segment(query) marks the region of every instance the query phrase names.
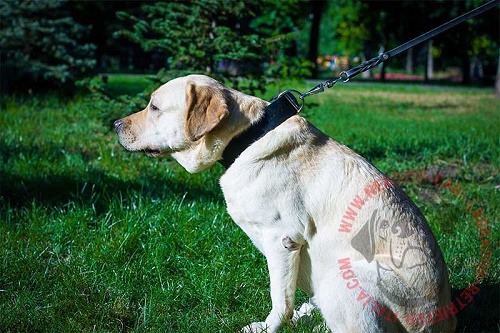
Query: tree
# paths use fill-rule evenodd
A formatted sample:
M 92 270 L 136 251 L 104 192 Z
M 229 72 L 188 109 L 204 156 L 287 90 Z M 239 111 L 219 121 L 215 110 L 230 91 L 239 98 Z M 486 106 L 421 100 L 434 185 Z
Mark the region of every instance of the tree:
M 366 44 L 369 39 L 370 31 L 365 23 L 366 17 L 364 13 L 366 6 L 359 0 L 340 0 L 338 1 L 332 1 L 327 3 L 321 24 L 321 31 L 319 47 L 319 52 L 324 55 L 338 55 L 348 59 L 362 55 Z M 349 69 L 350 63 L 341 63 L 338 69 L 342 70 Z M 369 54 L 367 57 L 373 57 L 371 48 Z
M 309 50 L 307 59 L 315 65 L 312 73 L 312 77 L 317 77 L 318 71 L 317 59 L 318 57 L 320 33 L 320 25 L 323 12 L 326 5 L 325 0 L 315 1 L 310 0 L 310 5 L 312 9 L 311 12 L 312 19 L 310 31 L 309 46 Z
M 497 72 L 495 82 L 495 92 L 497 97 L 500 97 L 500 54 L 498 59 L 497 66 Z
M 42 84 L 71 86 L 74 81 L 88 73 L 96 65 L 93 56 L 94 46 L 89 43 L 81 43 L 80 40 L 90 29 L 76 23 L 66 10 L 62 1 L 50 0 L 52 1 L 0 1 L 0 39 L 2 78 L 2 89 L 15 88 L 30 88 Z
M 265 44 L 262 48 L 265 54 L 269 54 L 268 64 L 265 65 L 265 75 L 278 80 L 282 79 L 299 78 L 314 76 L 315 66 L 317 55 L 317 40 L 313 44 L 312 49 L 309 41 L 309 52 L 299 53 L 299 47 L 301 32 L 307 29 L 307 17 L 303 13 L 313 13 L 318 10 L 314 6 L 322 7 L 322 1 L 304 3 L 298 0 L 277 1 L 273 0 L 262 0 L 255 16 L 251 21 L 250 26 L 263 39 Z M 319 22 L 320 14 L 313 20 Z M 310 41 L 314 38 L 310 34 Z M 316 51 L 311 53 L 311 49 Z
M 94 0 L 90 1 L 70 1 L 65 4 L 69 12 L 76 22 L 84 26 L 91 27 L 90 31 L 79 42 L 94 44 L 96 48 L 94 54 L 98 71 L 105 72 L 118 70 L 125 71 L 134 70 L 145 71 L 154 69 L 158 70 L 159 65 L 155 61 L 155 54 L 148 55 L 143 52 L 137 44 L 133 44 L 113 37 L 114 32 L 121 29 L 122 21 L 117 18 L 116 12 L 121 11 L 126 11 L 132 13 L 136 12 L 140 7 L 142 3 L 138 1 L 122 1 Z
M 321 49 L 321 53 L 331 54 L 334 53 L 349 56 L 358 55 L 363 49 L 364 45 L 370 34 L 365 22 L 366 18 L 363 14 L 366 6 L 360 0 L 340 0 L 336 1 L 328 2 L 325 15 L 325 19 L 321 24 L 322 35 L 320 39 Z
M 204 0 L 200 1 L 159 3 L 142 5 L 140 14 L 136 16 L 126 12 L 118 12 L 118 18 L 130 23 L 133 27 L 120 30 L 115 34 L 139 44 L 147 52 L 161 52 L 165 60 L 165 69 L 158 74 L 158 79 L 163 82 L 173 77 L 190 73 L 206 73 L 222 81 L 231 81 L 234 85 L 238 85 L 238 76 L 243 75 L 251 80 L 251 90 L 256 88 L 261 82 L 262 71 L 259 64 L 267 57 L 262 50 L 263 40 L 249 28 L 249 18 L 254 14 L 252 9 L 245 5 L 245 1 L 217 1 Z
M 129 26 L 118 31 L 116 35 L 139 44 L 144 51 L 161 53 L 166 68 L 158 73 L 157 77 L 161 83 L 172 77 L 194 72 L 208 74 L 221 81 L 225 81 L 240 89 L 249 91 L 262 90 L 265 86 L 265 74 L 275 77 L 302 77 L 310 75 L 311 66 L 297 57 L 296 39 L 303 14 L 298 0 L 289 0 L 284 3 L 271 0 L 265 0 L 257 3 L 244 0 L 221 1 L 202 0 L 193 1 L 146 4 L 141 7 L 141 11 L 135 15 L 122 11 L 117 14 Z M 242 87 L 242 82 L 249 84 Z M 239 80 L 244 76 L 246 80 Z

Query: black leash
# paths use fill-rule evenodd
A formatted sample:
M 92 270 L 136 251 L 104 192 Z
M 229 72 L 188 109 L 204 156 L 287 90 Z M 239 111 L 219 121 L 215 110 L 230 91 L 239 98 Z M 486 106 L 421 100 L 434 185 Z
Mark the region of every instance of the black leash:
M 376 57 L 366 61 L 359 65 L 346 71 L 341 72 L 338 78 L 328 80 L 319 84 L 307 92 L 299 95 L 300 100 L 308 96 L 322 92 L 327 88 L 331 88 L 335 84 L 340 81 L 345 83 L 355 76 L 370 69 L 391 58 L 415 46 L 416 45 L 429 40 L 441 33 L 467 20 L 483 13 L 495 7 L 500 3 L 499 0 L 493 0 L 485 4 L 448 22 L 441 25 L 436 28 L 413 39 L 387 52 L 383 53 Z
M 418 37 L 395 48 L 346 71 L 341 72 L 338 78 L 328 80 L 319 84 L 304 94 L 296 90 L 287 90 L 274 97 L 270 104 L 265 108 L 263 118 L 243 133 L 231 140 L 223 153 L 222 160 L 219 161 L 227 170 L 240 154 L 253 143 L 261 138 L 267 133 L 275 128 L 289 118 L 299 113 L 304 106 L 304 97 L 322 92 L 327 88 L 331 88 L 335 84 L 340 81 L 345 83 L 355 76 L 374 67 L 387 60 L 413 47 L 418 44 L 428 40 L 445 31 L 469 19 L 497 6 L 500 0 L 493 0 L 436 28 Z M 299 104 L 293 94 L 298 94 L 301 103 Z

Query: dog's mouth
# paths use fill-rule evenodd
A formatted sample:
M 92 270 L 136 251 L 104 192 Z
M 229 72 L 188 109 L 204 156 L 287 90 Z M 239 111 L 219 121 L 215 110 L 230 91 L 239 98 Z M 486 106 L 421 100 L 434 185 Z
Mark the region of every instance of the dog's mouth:
M 162 153 L 162 151 L 158 148 L 146 148 L 142 150 L 148 157 L 152 157 L 154 158 L 159 157 Z

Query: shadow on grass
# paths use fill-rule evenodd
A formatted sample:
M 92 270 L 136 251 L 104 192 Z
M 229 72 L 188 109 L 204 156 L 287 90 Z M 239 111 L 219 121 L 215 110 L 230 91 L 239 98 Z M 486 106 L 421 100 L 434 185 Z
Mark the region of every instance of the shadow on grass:
M 37 161 L 44 160 L 60 161 L 64 159 L 62 147 L 56 146 L 15 146 L 4 145 L 0 157 L 0 162 L 4 164 L 0 170 L 0 202 L 1 214 L 6 214 L 5 207 L 18 208 L 29 206 L 34 202 L 50 208 L 57 207 L 62 207 L 71 202 L 84 207 L 92 207 L 98 215 L 106 213 L 111 203 L 117 199 L 125 205 L 130 200 L 141 197 L 153 200 L 157 199 L 166 200 L 181 197 L 187 201 L 201 200 L 205 199 L 210 200 L 224 201 L 221 192 L 217 190 L 216 183 L 206 185 L 198 181 L 194 181 L 187 184 L 180 179 L 176 179 L 159 172 L 144 172 L 140 178 L 127 180 L 111 175 L 108 170 L 78 165 L 73 169 L 58 170 L 56 166 L 44 171 L 36 171 L 39 166 Z M 21 173 L 12 172 L 7 163 L 20 159 L 35 161 Z M 91 153 L 86 155 L 85 151 L 73 153 L 84 160 L 90 160 L 98 158 Z
M 164 178 L 158 175 L 147 175 L 139 180 L 126 181 L 107 175 L 103 171 L 94 169 L 82 175 L 67 175 L 35 174 L 30 177 L 23 177 L 11 174 L 3 174 L 0 180 L 0 196 L 4 205 L 6 200 L 11 207 L 19 208 L 30 204 L 34 201 L 47 206 L 62 206 L 72 202 L 85 206 L 93 207 L 98 215 L 106 212 L 113 199 L 119 197 L 123 200 L 133 197 L 136 193 L 144 197 L 155 199 L 168 199 L 169 197 L 184 196 L 187 201 L 199 200 L 201 198 L 212 200 L 223 200 L 221 193 L 208 187 L 203 187 L 199 184 L 186 184 L 180 181 Z
M 457 314 L 457 323 L 456 332 L 498 332 L 500 323 L 499 312 L 500 314 L 500 284 L 487 284 L 485 285 L 479 285 L 480 291 L 474 298 L 475 299 Z M 464 290 L 452 289 L 452 300 L 459 298 L 465 303 L 459 294 Z

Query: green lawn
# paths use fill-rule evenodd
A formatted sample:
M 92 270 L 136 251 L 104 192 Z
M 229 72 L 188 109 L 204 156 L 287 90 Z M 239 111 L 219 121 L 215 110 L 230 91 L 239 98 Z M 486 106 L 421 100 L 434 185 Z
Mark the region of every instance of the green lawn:
M 0 332 L 233 332 L 250 322 L 264 319 L 270 309 L 269 284 L 265 260 L 227 215 L 218 180 L 224 169 L 218 165 L 202 174 L 190 175 L 173 161 L 149 159 L 145 156 L 127 152 L 118 144 L 111 125 L 114 118 L 126 115 L 130 111 L 118 104 L 99 102 L 86 96 L 65 100 L 54 95 L 38 96 L 3 96 L 0 120 Z M 429 220 L 444 253 L 450 271 L 454 297 L 474 281 L 479 262 L 488 262 L 487 277 L 479 280 L 480 294 L 459 315 L 459 332 L 498 332 L 500 264 L 499 190 L 500 176 L 499 132 L 500 128 L 500 100 L 495 98 L 491 89 L 393 84 L 354 83 L 338 85 L 321 95 L 309 97 L 304 116 L 335 139 L 349 146 L 370 160 L 388 175 L 395 175 Z M 409 170 L 423 170 L 452 179 L 456 190 L 421 181 L 415 176 L 399 177 Z M 109 79 L 113 93 L 138 91 L 148 84 L 141 78 L 136 84 L 116 76 Z M 476 224 L 478 217 L 487 221 L 490 233 L 481 239 Z M 310 332 L 312 327 L 302 323 L 296 330 L 287 325 L 282 332 Z M 271 86 L 264 97 L 268 99 L 279 91 Z M 301 84 L 292 87 L 304 91 L 313 84 Z M 297 304 L 307 299 L 299 291 Z

